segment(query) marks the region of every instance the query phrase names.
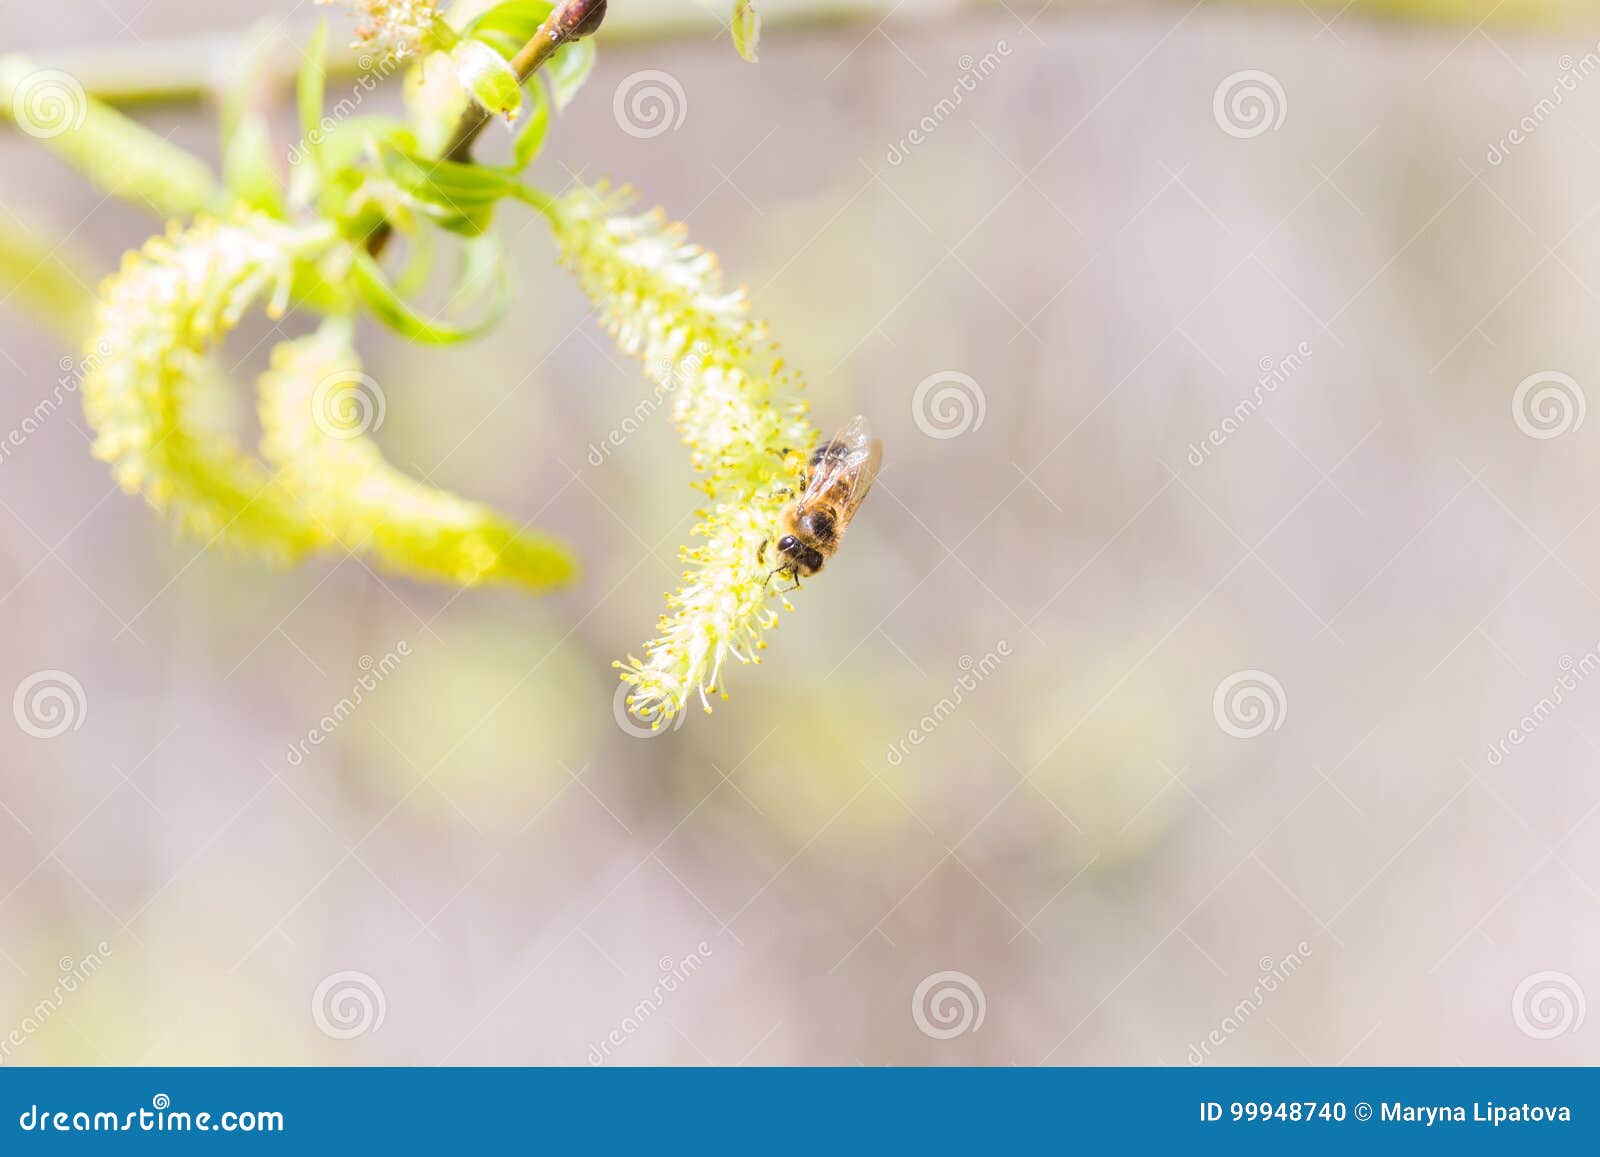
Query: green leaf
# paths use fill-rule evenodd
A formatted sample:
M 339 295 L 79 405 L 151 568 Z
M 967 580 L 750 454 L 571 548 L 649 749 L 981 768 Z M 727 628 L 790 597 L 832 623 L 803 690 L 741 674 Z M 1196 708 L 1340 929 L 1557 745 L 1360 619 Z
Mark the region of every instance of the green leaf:
M 353 249 L 352 281 L 359 295 L 376 317 L 406 338 L 428 344 L 452 344 L 477 337 L 499 321 L 509 297 L 503 261 L 499 263 L 495 299 L 485 317 L 474 323 L 462 325 L 428 316 L 402 299 L 389 283 L 373 258 L 362 249 Z
M 591 38 L 567 42 L 557 49 L 545 66 L 543 73 L 549 84 L 557 111 L 563 110 L 572 100 L 594 67 L 596 56 L 595 44 Z
M 479 40 L 462 40 L 451 54 L 461 84 L 478 105 L 492 114 L 498 114 L 510 122 L 521 108 L 521 82 L 505 58 L 493 48 Z
M 436 52 L 420 57 L 405 75 L 402 91 L 407 114 L 407 121 L 417 138 L 420 147 L 425 153 L 438 154 L 445 149 L 461 116 L 472 104 L 470 97 L 464 92 L 458 80 L 455 67 L 446 53 Z
M 372 142 L 406 132 L 404 122 L 397 118 L 377 115 L 359 115 L 346 118 L 331 126 L 322 137 L 321 144 L 323 164 L 331 173 L 354 165 L 366 155 Z
M 404 263 L 393 283 L 395 291 L 403 297 L 414 295 L 423 289 L 433 268 L 437 234 L 433 229 L 417 228 L 409 232 L 398 234 L 404 246 Z
M 319 157 L 326 71 L 327 22 L 322 19 L 311 39 L 297 81 L 298 110 L 303 150 L 315 165 Z
M 264 29 L 259 28 L 252 34 L 250 47 L 224 97 L 220 111 L 221 153 L 224 185 L 236 201 L 279 217 L 284 214 L 284 190 L 276 165 L 267 119 L 260 109 L 266 86 L 265 66 L 273 45 Z
M 232 196 L 241 204 L 281 217 L 284 212 L 283 188 L 273 161 L 271 140 L 265 118 L 253 113 L 244 118 L 224 142 L 222 157 L 224 183 Z
M 541 150 L 548 128 L 550 117 L 550 103 L 543 87 L 536 83 L 529 87 L 530 108 L 515 139 L 513 168 L 518 171 L 524 169 Z
M 373 218 L 400 204 L 400 197 L 384 183 L 371 181 L 370 158 L 379 140 L 405 131 L 403 121 L 388 116 L 354 116 L 343 119 L 327 118 L 315 137 L 317 152 L 314 162 L 298 142 L 290 151 L 291 177 L 291 201 L 298 206 L 309 206 L 323 219 L 338 222 L 346 235 L 366 234 L 379 223 Z M 387 194 L 387 205 L 377 205 L 372 194 L 380 189 Z
M 467 25 L 463 31 L 464 36 L 481 41 L 495 48 L 503 57 L 510 59 L 532 38 L 555 6 L 545 0 L 508 0 L 483 13 Z
M 760 34 L 760 14 L 756 9 L 752 0 L 735 0 L 734 9 L 730 28 L 735 46 L 741 56 L 748 62 L 754 63 L 758 60 L 757 51 Z
M 470 235 L 481 233 L 487 228 L 496 203 L 515 192 L 518 183 L 510 173 L 498 168 L 426 158 L 406 147 L 404 134 L 395 134 L 401 140 L 390 138 L 379 145 L 379 159 L 383 170 L 400 190 L 443 228 Z
M 451 294 L 451 300 L 469 308 L 488 297 L 507 282 L 503 258 L 503 249 L 498 239 L 486 235 L 466 240 L 463 245 L 456 283 Z

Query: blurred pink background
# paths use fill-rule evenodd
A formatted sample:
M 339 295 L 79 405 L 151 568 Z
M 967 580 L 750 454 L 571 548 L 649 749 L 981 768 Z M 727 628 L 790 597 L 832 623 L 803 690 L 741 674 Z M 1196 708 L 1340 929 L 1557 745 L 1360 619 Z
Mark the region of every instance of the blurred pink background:
M 820 425 L 867 413 L 887 443 L 886 470 L 839 557 L 786 615 L 762 667 L 737 670 L 716 713 L 644 739 L 617 718 L 611 663 L 649 635 L 696 505 L 685 455 L 662 412 L 596 466 L 588 453 L 651 389 L 597 327 L 531 213 L 501 211 L 519 288 L 508 324 L 463 349 L 409 348 L 369 325 L 362 346 L 389 402 L 379 439 L 397 463 L 575 542 L 587 565 L 582 584 L 555 597 L 454 590 L 380 577 L 356 559 L 279 572 L 178 539 L 95 460 L 75 401 L 0 461 L 0 693 L 55 671 L 73 726 L 0 726 L 0 1033 L 34 1019 L 4 1063 L 534 1063 L 772 1064 L 1600 1063 L 1583 996 L 1600 990 L 1600 679 L 1537 707 L 1600 643 L 1600 422 L 1581 415 L 1600 378 L 1594 335 L 1600 262 L 1600 80 L 1582 71 L 1600 23 L 1578 11 L 1559 32 L 1475 21 L 1406 24 L 1335 6 L 1022 3 L 974 8 L 912 3 L 806 26 L 773 20 L 753 68 L 716 31 L 602 37 L 598 70 L 552 132 L 534 179 L 560 189 L 571 171 L 632 182 L 717 253 L 807 378 Z M 302 43 L 317 13 L 310 5 L 63 2 L 0 7 L 0 42 L 93 83 L 82 48 L 110 45 L 159 57 L 167 37 L 233 33 L 262 18 Z M 0 131 L 0 201 L 105 271 L 161 223 L 91 190 L 34 141 Z M 0 306 L 0 431 L 17 427 L 54 385 L 66 350 L 12 303 Z M 617 104 L 644 69 L 669 74 L 682 123 L 651 136 L 628 132 Z M 140 120 L 214 161 L 215 108 L 190 101 L 138 105 Z M 405 650 L 355 712 L 297 762 L 290 749 L 402 643 Z M 233 337 L 241 424 L 273 329 L 260 316 Z M 93 976 L 57 1000 L 60 971 L 93 954 Z

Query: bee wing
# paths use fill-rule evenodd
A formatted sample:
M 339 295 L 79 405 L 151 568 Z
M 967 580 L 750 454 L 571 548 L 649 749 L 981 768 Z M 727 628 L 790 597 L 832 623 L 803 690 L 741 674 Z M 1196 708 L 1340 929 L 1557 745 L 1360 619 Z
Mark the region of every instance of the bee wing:
M 858 415 L 819 449 L 802 501 L 827 496 L 839 505 L 846 524 L 867 495 L 878 472 L 882 458 L 882 441 L 871 436 L 870 428 L 865 418 Z
M 864 500 L 880 469 L 883 453 L 883 444 L 880 439 L 872 438 L 867 443 L 864 455 L 856 466 L 845 508 L 846 521 L 853 517 L 856 511 Z

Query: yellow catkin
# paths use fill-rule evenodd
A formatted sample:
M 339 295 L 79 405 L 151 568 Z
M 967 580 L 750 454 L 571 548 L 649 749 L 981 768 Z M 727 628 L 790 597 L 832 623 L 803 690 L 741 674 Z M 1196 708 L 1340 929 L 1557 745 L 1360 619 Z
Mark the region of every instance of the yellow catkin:
M 250 213 L 226 220 L 201 219 L 188 229 L 173 228 L 125 256 L 121 270 L 104 281 L 82 364 L 84 410 L 95 431 L 94 454 L 109 462 L 125 491 L 141 493 L 154 508 L 170 513 L 187 532 L 286 561 L 324 544 L 325 535 L 304 517 L 280 484 L 212 420 L 225 379 L 207 357 L 248 308 L 265 297 L 269 313 L 282 312 L 296 259 L 330 243 L 332 233 L 321 227 L 299 229 Z
M 601 187 L 575 189 L 548 206 L 563 263 L 572 271 L 621 348 L 644 362 L 651 376 L 671 391 L 673 419 L 690 449 L 700 488 L 710 500 L 693 530 L 696 542 L 679 552 L 688 567 L 681 587 L 669 596 L 659 635 L 645 644 L 643 657 L 617 663 L 623 680 L 636 688 L 628 701 L 634 713 L 657 724 L 683 710 L 693 696 L 709 711 L 709 695 L 719 691 L 726 659 L 755 663 L 764 632 L 777 624 L 766 582 L 772 563 L 757 562 L 759 544 L 772 536 L 785 501 L 778 488 L 792 484 L 802 458 L 818 437 L 798 395 L 803 383 L 783 365 L 763 323 L 750 317 L 744 292 L 725 290 L 715 256 L 687 242 L 684 230 L 659 212 L 629 215 L 630 194 Z
M 577 562 L 563 546 L 536 532 L 520 530 L 486 506 L 421 483 L 390 465 L 368 433 L 380 419 L 386 402 L 381 386 L 362 371 L 346 319 L 329 319 L 315 334 L 276 346 L 270 370 L 261 378 L 260 405 L 263 456 L 280 469 L 279 480 L 311 519 L 350 549 L 369 553 L 387 571 L 467 586 L 501 581 L 540 591 L 572 580 L 577 574 Z

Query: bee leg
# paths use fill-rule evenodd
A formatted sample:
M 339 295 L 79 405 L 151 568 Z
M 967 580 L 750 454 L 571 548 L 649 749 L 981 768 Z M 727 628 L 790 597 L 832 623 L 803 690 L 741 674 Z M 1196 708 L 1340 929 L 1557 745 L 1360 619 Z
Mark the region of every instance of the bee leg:
M 763 592 L 765 593 L 773 577 L 782 574 L 787 574 L 794 579 L 794 585 L 787 588 L 782 588 L 777 592 L 781 595 L 798 588 L 800 584 L 798 572 L 788 565 L 782 565 L 770 571 L 763 585 Z

